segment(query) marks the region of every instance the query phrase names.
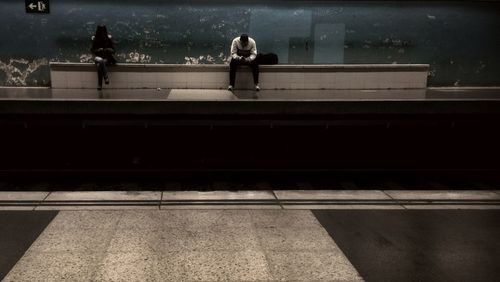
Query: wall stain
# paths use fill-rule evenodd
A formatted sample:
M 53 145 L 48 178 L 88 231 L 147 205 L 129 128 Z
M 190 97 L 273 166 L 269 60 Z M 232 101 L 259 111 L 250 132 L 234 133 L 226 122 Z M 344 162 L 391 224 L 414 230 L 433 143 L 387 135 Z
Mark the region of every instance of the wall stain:
M 40 68 L 40 67 L 48 65 L 48 59 L 44 58 L 29 61 L 25 59 L 14 59 L 10 58 L 7 62 L 0 60 L 0 70 L 4 72 L 6 77 L 5 85 L 10 86 L 28 86 L 27 80 L 28 76 Z

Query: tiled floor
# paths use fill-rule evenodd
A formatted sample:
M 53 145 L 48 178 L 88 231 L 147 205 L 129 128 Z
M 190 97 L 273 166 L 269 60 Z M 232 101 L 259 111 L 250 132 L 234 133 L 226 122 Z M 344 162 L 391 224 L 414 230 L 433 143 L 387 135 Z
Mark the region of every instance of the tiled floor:
M 216 210 L 101 210 L 46 212 L 34 211 L 29 212 L 9 211 L 0 212 L 0 250 L 5 250 L 0 257 L 0 278 L 5 281 L 263 281 L 495 281 L 499 276 L 500 233 L 499 210 L 388 210 L 369 209 L 365 205 L 365 209 L 317 210 L 264 210 L 260 209 Z M 328 198 L 339 197 L 333 193 Z M 341 193 L 343 198 L 350 193 Z
M 57 281 L 61 280 L 82 281 L 260 281 L 287 281 L 293 279 L 312 281 L 362 281 L 361 277 L 328 234 L 309 211 L 274 211 L 270 210 L 162 211 L 64 211 L 57 216 L 6 277 L 4 281 Z

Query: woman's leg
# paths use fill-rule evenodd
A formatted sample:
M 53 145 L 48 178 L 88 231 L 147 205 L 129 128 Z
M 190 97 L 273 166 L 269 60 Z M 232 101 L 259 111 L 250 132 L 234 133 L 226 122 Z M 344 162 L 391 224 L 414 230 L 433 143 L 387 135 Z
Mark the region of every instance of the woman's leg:
M 104 59 L 100 58 L 101 57 L 96 57 L 95 60 L 94 60 L 97 67 L 98 79 L 98 89 L 102 89 L 102 82 L 104 74 L 105 68 L 105 64 Z
M 102 60 L 104 61 L 102 65 L 103 76 L 106 84 L 109 84 L 108 72 L 107 67 L 107 59 Z

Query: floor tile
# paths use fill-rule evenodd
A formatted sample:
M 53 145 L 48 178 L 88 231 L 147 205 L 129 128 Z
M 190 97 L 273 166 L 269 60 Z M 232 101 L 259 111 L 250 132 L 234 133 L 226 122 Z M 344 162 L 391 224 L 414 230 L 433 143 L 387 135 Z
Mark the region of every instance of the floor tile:
M 28 252 L 16 265 L 3 281 L 6 282 L 14 282 L 51 281 L 92 281 L 95 274 L 98 263 L 101 256 L 94 253 L 74 252 L 60 251 L 62 252 Z
M 168 253 L 164 254 L 160 262 L 160 275 L 163 280 L 168 281 L 267 281 L 272 280 L 264 253 L 256 251 L 226 252 L 208 252 L 203 251 L 199 252 L 186 252 Z
M 49 193 L 50 192 L 30 192 L 4 191 L 0 191 L 0 201 L 41 201 L 46 198 Z
M 399 190 L 386 190 L 385 192 L 393 198 L 404 200 L 402 199 L 430 200 L 434 199 L 445 200 L 500 200 L 500 195 L 494 191 L 464 190 L 451 190 L 431 190 L 433 191 L 425 190 L 416 190 L 411 191 Z
M 335 252 L 330 251 L 326 252 L 313 252 L 309 251 L 293 252 L 266 252 L 266 257 L 269 263 L 269 268 L 275 281 L 364 281 L 354 267 L 350 263 L 339 249 Z
M 156 254 L 144 250 L 138 253 L 132 252 L 107 253 L 102 262 L 99 264 L 94 281 L 121 281 L 125 282 L 132 281 L 166 281 L 160 278 L 158 265 L 159 260 Z
M 64 192 L 53 192 L 47 197 L 46 201 L 135 201 L 159 201 L 161 198 L 161 191 L 80 191 L 72 191 Z
M 276 190 L 275 193 L 279 200 L 302 200 L 300 199 L 309 200 L 334 200 L 357 199 L 371 200 L 386 199 L 391 199 L 386 194 L 379 190 Z

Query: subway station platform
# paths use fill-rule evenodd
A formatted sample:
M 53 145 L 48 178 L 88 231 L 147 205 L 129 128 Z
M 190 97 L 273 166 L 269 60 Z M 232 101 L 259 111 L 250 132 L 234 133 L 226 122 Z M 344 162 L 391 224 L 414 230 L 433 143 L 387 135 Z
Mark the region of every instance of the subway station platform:
M 1 88 L 0 92 L 1 176 L 17 176 L 12 180 L 0 182 L 0 271 L 2 281 L 428 281 L 495 281 L 499 278 L 500 194 L 497 178 L 490 182 L 480 174 L 467 181 L 462 180 L 477 172 L 498 176 L 500 103 L 499 89 L 449 89 L 362 91 L 244 91 L 165 89 L 155 90 L 62 90 L 19 88 Z M 336 186 L 320 177 L 335 177 L 339 171 L 352 170 L 383 174 L 394 182 L 375 183 L 369 180 L 367 186 L 355 175 Z M 87 177 L 96 173 L 121 180 L 141 174 L 143 183 L 154 173 L 159 186 L 116 185 L 107 191 L 100 181 Z M 396 171 L 414 171 L 419 179 L 424 177 L 424 190 L 398 189 Z M 444 188 L 422 174 L 422 170 L 446 172 L 448 180 L 461 185 Z M 218 177 L 206 176 L 210 184 L 200 191 L 200 185 L 188 186 L 197 181 L 198 171 L 211 171 Z M 231 174 L 244 171 L 249 184 L 237 177 L 230 182 L 217 182 L 221 171 Z M 21 184 L 35 172 L 50 179 L 50 183 Z M 285 171 L 276 182 L 258 176 L 262 172 Z M 177 171 L 192 173 L 179 181 L 170 179 L 168 174 Z M 317 172 L 299 179 L 294 177 L 304 171 Z
M 246 90 L 236 90 L 232 92 L 225 90 L 203 89 L 105 89 L 101 91 L 86 89 L 67 89 L 4 87 L 0 89 L 0 115 L 24 114 L 29 115 L 43 114 L 48 115 L 66 114 L 79 115 L 94 115 L 103 114 L 114 115 L 191 115 L 196 116 L 225 115 L 229 120 L 231 116 L 260 115 L 270 117 L 296 115 L 316 116 L 318 121 L 321 116 L 355 114 L 457 114 L 498 114 L 497 104 L 500 100 L 500 88 L 439 88 L 417 89 L 375 90 L 263 90 L 258 92 Z
M 500 231 L 500 190 L 470 191 L 415 191 L 381 190 L 359 191 L 283 191 L 221 191 L 199 192 L 194 191 L 64 192 L 0 192 L 0 202 L 4 210 L 0 212 L 0 278 L 4 281 L 295 281 L 494 281 L 499 277 Z

